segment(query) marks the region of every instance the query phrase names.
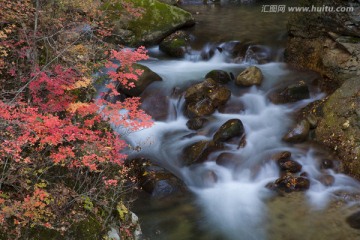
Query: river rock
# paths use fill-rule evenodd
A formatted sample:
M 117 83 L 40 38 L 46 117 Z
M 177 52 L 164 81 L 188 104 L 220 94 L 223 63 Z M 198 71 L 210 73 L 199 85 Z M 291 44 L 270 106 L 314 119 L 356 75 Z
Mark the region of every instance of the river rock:
M 297 162 L 293 160 L 287 159 L 279 159 L 278 162 L 278 164 L 281 170 L 284 171 L 292 173 L 296 173 L 301 171 L 302 167 L 302 165 Z
M 131 170 L 130 175 L 135 177 L 137 179 L 139 187 L 146 192 L 150 194 L 154 198 L 161 199 L 172 196 L 177 195 L 181 195 L 188 191 L 183 182 L 173 174 L 165 169 L 155 164 L 152 164 L 151 161 L 143 158 L 136 158 L 127 161 L 126 164 Z
M 190 45 L 190 35 L 187 33 L 183 31 L 178 31 L 168 36 L 164 39 L 162 41 L 159 45 L 159 49 L 167 54 L 172 57 L 183 58 L 188 51 L 189 51 Z
M 283 138 L 284 141 L 291 143 L 298 143 L 302 142 L 306 140 L 309 134 L 310 129 L 310 125 L 307 120 L 302 120 L 300 123 L 296 124 L 296 126 L 291 129 Z
M 128 88 L 124 87 L 120 85 L 118 88 L 118 91 L 132 97 L 137 96 L 139 96 L 146 88 L 148 86 L 152 83 L 156 81 L 162 81 L 162 78 L 157 74 L 147 67 L 143 65 L 139 64 L 134 64 L 133 66 L 135 70 L 141 70 L 144 72 L 138 77 L 137 81 L 131 80 L 129 82 L 134 84 L 134 87 Z
M 219 150 L 223 149 L 223 145 L 220 143 L 216 143 L 213 141 L 208 141 L 204 140 L 192 144 L 184 148 L 183 153 L 184 164 L 186 165 L 190 165 L 204 162 L 211 153 Z
M 300 81 L 298 82 L 290 85 L 284 88 L 278 89 L 269 94 L 269 98 L 273 103 L 278 104 L 290 103 L 299 101 L 310 97 L 310 94 L 309 89 L 307 85 L 304 81 Z
M 283 151 L 283 152 L 276 153 L 271 156 L 271 159 L 277 161 L 290 160 L 291 156 L 291 152 L 287 151 Z
M 229 152 L 222 152 L 216 159 L 216 164 L 220 165 L 221 166 L 229 167 L 234 166 L 241 161 L 240 156 L 236 154 Z
M 224 84 L 228 83 L 231 79 L 229 73 L 225 72 L 227 71 L 219 70 L 213 70 L 206 74 L 205 79 L 210 78 L 217 82 L 217 83 Z
M 144 11 L 140 17 L 134 17 L 122 7 L 121 0 L 113 1 L 105 0 L 100 9 L 105 9 L 113 29 L 112 35 L 109 39 L 109 41 L 129 46 L 136 46 L 145 45 L 147 46 L 157 44 L 163 39 L 180 28 L 194 25 L 195 23 L 193 16 L 188 12 L 180 8 L 163 3 L 156 0 L 130 0 L 129 2 L 133 4 L 135 8 L 140 8 Z M 124 29 L 127 33 L 127 37 L 123 38 Z
M 216 132 L 213 137 L 213 141 L 216 142 L 225 142 L 230 139 L 236 137 L 244 137 L 245 133 L 245 130 L 243 125 L 240 119 L 231 119 L 224 123 Z
M 251 66 L 247 68 L 236 77 L 235 83 L 240 86 L 244 86 L 246 87 L 254 85 L 261 85 L 263 78 L 262 72 L 261 71 L 258 67 L 254 66 Z
M 318 180 L 325 186 L 332 186 L 334 184 L 335 180 L 334 176 L 327 174 L 323 174 L 325 175 L 321 175 Z
M 205 118 L 199 117 L 195 117 L 197 118 L 189 119 L 186 124 L 189 129 L 192 130 L 197 130 L 202 128 L 203 126 L 207 121 L 207 119 Z
M 280 190 L 284 190 L 285 192 L 300 191 L 304 191 L 310 188 L 310 180 L 304 177 L 296 177 L 289 173 L 288 173 L 283 176 L 275 181 L 275 187 Z
M 229 89 L 217 83 L 211 79 L 207 79 L 200 83 L 191 86 L 186 90 L 185 95 L 185 112 L 188 117 L 192 118 L 197 117 L 201 117 L 209 115 L 213 113 L 219 106 L 223 105 L 227 102 L 231 95 L 231 93 Z
M 142 102 L 141 105 L 141 109 L 142 109 L 148 114 L 156 121 L 162 121 L 166 120 L 169 115 L 169 106 L 170 102 L 169 97 L 165 95 L 163 91 L 156 90 L 152 90 L 150 91 L 146 91 L 142 94 L 141 98 Z
M 358 229 L 360 229 L 360 211 L 357 211 L 346 218 L 346 222 L 353 228 Z

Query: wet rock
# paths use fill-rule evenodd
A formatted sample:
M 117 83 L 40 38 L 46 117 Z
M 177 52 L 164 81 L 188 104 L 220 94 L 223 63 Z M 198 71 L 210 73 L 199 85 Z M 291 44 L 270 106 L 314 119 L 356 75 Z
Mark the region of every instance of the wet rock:
M 280 152 L 272 155 L 271 158 L 273 160 L 277 161 L 277 162 L 279 161 L 290 160 L 291 156 L 291 152 L 287 151 L 282 151 L 284 152 Z
M 217 83 L 224 84 L 228 83 L 231 79 L 229 73 L 225 72 L 227 71 L 219 70 L 213 70 L 208 73 L 207 73 L 205 77 L 206 79 L 210 78 L 217 82 Z
M 160 199 L 165 198 L 171 196 L 184 194 L 187 190 L 185 184 L 178 178 L 173 174 L 165 169 L 157 165 L 153 164 L 148 160 L 143 158 L 138 158 L 130 160 L 125 164 L 132 169 L 130 174 L 135 177 L 138 181 L 139 187 L 146 192 L 150 194 L 154 198 Z
M 245 130 L 243 125 L 240 119 L 231 119 L 224 123 L 216 132 L 213 137 L 213 141 L 216 142 L 225 142 L 230 139 L 236 137 L 244 137 L 245 133 Z
M 191 86 L 186 90 L 185 95 L 185 112 L 188 117 L 192 118 L 196 117 L 200 117 L 212 114 L 218 107 L 225 104 L 229 100 L 231 93 L 229 89 L 219 84 L 211 79 L 207 79 L 200 83 Z
M 233 153 L 228 152 L 224 152 L 219 155 L 216 160 L 216 164 L 227 167 L 234 166 L 239 162 L 241 161 L 240 157 L 237 155 Z
M 205 98 L 200 101 L 187 104 L 186 112 L 185 112 L 187 116 L 191 118 L 198 117 L 206 116 L 210 115 L 215 112 L 216 108 L 213 104 L 210 99 L 206 98 Z
M 263 78 L 262 72 L 261 71 L 258 67 L 252 66 L 247 68 L 236 77 L 235 83 L 240 86 L 244 86 L 246 87 L 254 85 L 261 85 Z
M 299 101 L 310 97 L 310 94 L 309 89 L 307 85 L 304 81 L 300 81 L 298 82 L 290 85 L 284 88 L 283 88 L 276 90 L 269 95 L 269 98 L 273 103 L 278 104 L 290 103 Z
M 118 89 L 119 92 L 125 94 L 129 96 L 138 96 L 152 83 L 156 81 L 162 81 L 162 78 L 157 74 L 144 65 L 138 64 L 134 64 L 133 66 L 136 71 L 138 69 L 143 71 L 143 72 L 136 81 L 130 80 L 129 82 L 134 84 L 134 87 L 130 88 L 126 88 L 120 85 Z
M 228 102 L 224 105 L 219 106 L 218 111 L 221 113 L 235 113 L 237 114 L 242 112 L 246 109 L 245 108 L 244 104 L 236 99 L 231 98 Z
M 130 12 L 123 9 L 121 4 L 113 4 L 112 1 L 105 1 L 101 8 L 107 10 L 108 18 L 111 26 L 114 26 L 112 35 L 109 40 L 119 44 L 130 46 L 150 45 L 157 44 L 168 35 L 183 27 L 191 26 L 195 24 L 193 16 L 188 12 L 177 7 L 165 4 L 155 0 L 144 0 L 140 1 L 132 1 L 135 8 L 139 7 L 145 10 L 141 17 L 132 17 Z M 117 36 L 121 36 L 125 29 L 131 35 L 124 39 L 115 37 Z
M 307 120 L 303 120 L 299 123 L 292 129 L 283 137 L 283 140 L 290 143 L 298 143 L 302 142 L 306 140 L 309 134 L 310 129 L 310 125 Z
M 184 57 L 187 52 L 189 52 L 190 46 L 190 35 L 187 33 L 183 31 L 178 31 L 174 33 L 165 38 L 159 45 L 159 49 L 167 54 L 172 57 L 176 57 L 180 58 Z
M 334 164 L 333 160 L 329 159 L 322 159 L 320 163 L 320 169 L 330 169 L 334 168 Z
M 284 171 L 292 173 L 296 173 L 301 171 L 302 167 L 302 165 L 297 162 L 293 160 L 287 159 L 279 159 L 278 162 L 278 164 L 281 170 Z
M 353 228 L 358 229 L 360 229 L 360 211 L 359 211 L 357 212 L 356 212 L 352 214 L 346 218 L 346 222 Z
M 218 178 L 215 172 L 209 170 L 202 174 L 203 184 L 206 187 L 213 187 L 217 181 L 218 179 Z
M 188 146 L 183 150 L 183 154 L 184 164 L 186 165 L 190 165 L 194 164 L 201 163 L 207 160 L 207 157 L 213 152 L 223 149 L 223 145 L 219 143 L 215 143 L 214 141 L 207 141 L 203 140 L 195 143 Z
M 327 186 L 332 186 L 334 184 L 335 180 L 335 179 L 332 175 L 326 174 L 325 175 L 321 175 L 318 180 L 324 185 Z
M 141 108 L 155 120 L 158 121 L 162 121 L 166 120 L 169 114 L 169 97 L 164 95 L 159 91 L 145 91 L 148 93 L 143 94 L 141 97 L 142 101 Z
M 186 124 L 189 129 L 192 130 L 197 130 L 202 128 L 203 126 L 207 121 L 207 119 L 205 118 L 198 117 L 188 120 Z
M 275 183 L 275 187 L 286 192 L 299 191 L 304 191 L 310 188 L 310 180 L 304 177 L 296 177 L 289 173 L 287 173 L 282 177 L 276 180 Z
M 230 99 L 231 95 L 231 93 L 229 89 L 224 87 L 219 87 L 208 93 L 208 97 L 211 101 L 214 106 L 218 107 L 223 105 Z

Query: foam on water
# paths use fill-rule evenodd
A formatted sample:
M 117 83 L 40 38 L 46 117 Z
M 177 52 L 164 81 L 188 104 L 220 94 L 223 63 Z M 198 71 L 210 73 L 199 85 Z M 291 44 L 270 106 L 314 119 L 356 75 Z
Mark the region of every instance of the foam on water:
M 261 89 L 257 87 L 250 88 L 246 93 L 239 96 L 232 96 L 232 100 L 243 104 L 245 110 L 238 113 L 227 114 L 216 112 L 202 134 L 195 134 L 186 127 L 187 118 L 182 114 L 183 99 L 172 99 L 169 104 L 175 107 L 176 114 L 164 122 L 156 122 L 152 128 L 132 133 L 126 136 L 126 140 L 133 146 L 140 145 L 141 151 L 132 155 L 140 154 L 147 156 L 159 163 L 180 177 L 198 197 L 197 202 L 202 209 L 210 229 L 215 229 L 229 239 L 259 240 L 266 239 L 266 232 L 264 226 L 267 212 L 266 201 L 274 194 L 264 186 L 280 177 L 280 173 L 277 164 L 269 158 L 272 154 L 284 151 L 291 151 L 293 159 L 302 165 L 302 171 L 307 173 L 311 183 L 309 190 L 305 193 L 308 199 L 309 206 L 315 209 L 324 209 L 339 191 L 359 191 L 359 183 L 345 175 L 337 173 L 332 170 L 320 170 L 315 148 L 285 144 L 281 139 L 288 130 L 292 123 L 288 115 L 295 110 L 305 106 L 310 102 L 319 99 L 324 96 L 316 92 L 312 94 L 311 99 L 300 101 L 294 104 L 276 105 L 267 100 L 267 92 L 272 86 L 291 73 L 283 63 L 271 63 L 263 65 L 259 65 L 264 75 L 265 81 Z M 187 146 L 198 141 L 211 139 L 214 131 L 226 121 L 235 118 L 242 120 L 246 133 L 246 147 L 238 149 L 234 146 L 229 146 L 232 152 L 237 154 L 241 160 L 237 166 L 232 168 L 217 165 L 211 155 L 208 162 L 196 166 L 182 167 L 182 149 Z M 154 60 L 143 63 L 163 77 L 163 84 L 170 88 L 186 82 L 203 78 L 208 71 L 215 69 L 222 69 L 226 70 L 246 67 L 247 63 L 237 64 L 224 62 L 224 58 L 218 53 L 209 61 L 194 62 L 187 60 Z M 333 176 L 335 180 L 332 186 L 326 186 L 318 180 L 323 173 Z

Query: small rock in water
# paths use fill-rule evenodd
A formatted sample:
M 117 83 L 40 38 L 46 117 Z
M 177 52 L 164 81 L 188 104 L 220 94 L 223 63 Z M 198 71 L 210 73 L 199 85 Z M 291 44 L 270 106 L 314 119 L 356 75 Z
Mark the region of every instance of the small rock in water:
M 356 212 L 346 218 L 346 221 L 351 227 L 356 229 L 360 229 L 360 211 Z
M 329 159 L 323 159 L 321 160 L 320 169 L 332 169 L 334 167 L 334 163 L 333 160 Z
M 294 84 L 293 84 L 281 89 L 279 89 L 271 93 L 269 97 L 272 102 L 276 104 L 290 103 L 299 101 L 310 97 L 310 94 L 309 89 L 307 85 L 304 81 L 300 81 Z
M 263 75 L 261 71 L 258 67 L 252 66 L 247 68 L 236 77 L 235 83 L 240 86 L 244 86 L 247 87 L 255 85 L 261 85 L 263 79 Z
M 244 126 L 243 125 L 240 119 L 231 119 L 226 122 L 220 127 L 216 133 L 215 133 L 213 138 L 214 142 L 224 142 L 234 137 L 240 137 L 244 136 L 245 132 Z
M 221 166 L 227 166 L 227 167 L 231 166 L 235 166 L 240 160 L 239 156 L 233 153 L 227 152 L 223 152 L 218 156 L 216 160 L 216 164 L 220 165 Z
M 289 172 L 294 173 L 300 172 L 302 168 L 302 165 L 297 162 L 293 160 L 287 159 L 280 159 L 278 162 L 278 164 L 281 170 Z
M 284 152 L 277 153 L 272 155 L 271 158 L 272 159 L 276 161 L 285 160 L 289 160 L 291 156 L 291 152 L 287 151 L 282 151 Z
M 310 188 L 310 180 L 304 177 L 296 177 L 289 173 L 287 173 L 282 177 L 276 180 L 275 183 L 276 188 L 283 190 L 286 192 L 299 191 L 304 191 Z
M 196 118 L 191 119 L 187 121 L 186 126 L 191 130 L 197 130 L 202 128 L 203 126 L 207 121 L 207 119 L 205 118 L 200 117 L 196 117 Z
M 298 143 L 302 142 L 306 140 L 309 134 L 310 129 L 310 125 L 308 121 L 307 120 L 303 120 L 299 123 L 292 129 L 283 137 L 283 140 L 290 143 Z
M 335 180 L 334 176 L 327 174 L 320 176 L 319 181 L 325 186 L 332 186 L 334 184 Z
M 225 71 L 221 70 L 213 70 L 206 74 L 205 79 L 210 78 L 217 82 L 221 84 L 225 84 L 229 82 L 231 79 L 230 75 Z

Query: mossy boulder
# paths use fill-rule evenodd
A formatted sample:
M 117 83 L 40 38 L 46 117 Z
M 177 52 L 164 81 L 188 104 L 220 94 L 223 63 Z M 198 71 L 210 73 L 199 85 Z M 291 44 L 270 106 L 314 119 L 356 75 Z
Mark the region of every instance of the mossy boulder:
M 180 58 L 184 57 L 190 48 L 190 35 L 183 31 L 178 31 L 174 33 L 165 38 L 159 45 L 159 49 L 167 54 L 172 57 L 176 57 Z
M 101 224 L 95 218 L 91 217 L 72 224 L 66 235 L 65 239 L 72 240 L 84 239 L 89 240 L 96 240 L 101 239 L 102 235 L 102 229 L 103 231 Z
M 28 239 L 31 240 L 65 240 L 64 236 L 61 235 L 61 233 L 53 229 L 46 228 L 42 226 L 36 225 L 38 226 L 35 226 L 30 229 Z
M 149 45 L 157 44 L 168 35 L 183 27 L 194 25 L 195 22 L 193 16 L 189 13 L 177 7 L 173 6 L 154 0 L 125 0 L 128 2 L 132 3 L 135 8 L 139 8 L 143 11 L 141 17 L 134 17 L 127 11 L 123 7 L 120 0 L 113 4 L 114 1 L 107 0 L 102 6 L 101 8 L 106 10 L 114 27 L 112 41 L 130 46 Z
M 140 64 L 134 64 L 133 66 L 135 70 L 142 70 L 143 72 L 136 81 L 130 80 L 130 82 L 134 83 L 134 87 L 128 88 L 126 88 L 120 85 L 118 89 L 119 92 L 125 94 L 129 96 L 139 96 L 146 88 L 148 86 L 152 83 L 156 81 L 161 81 L 162 79 L 158 74 L 152 71 L 152 70 L 145 66 Z
M 359 78 L 353 78 L 345 81 L 345 83 L 331 95 L 325 103 L 323 109 L 323 117 L 320 121 L 315 131 L 316 135 L 316 140 L 326 145 L 336 152 L 342 163 L 344 171 L 354 177 L 360 180 L 360 82 Z

